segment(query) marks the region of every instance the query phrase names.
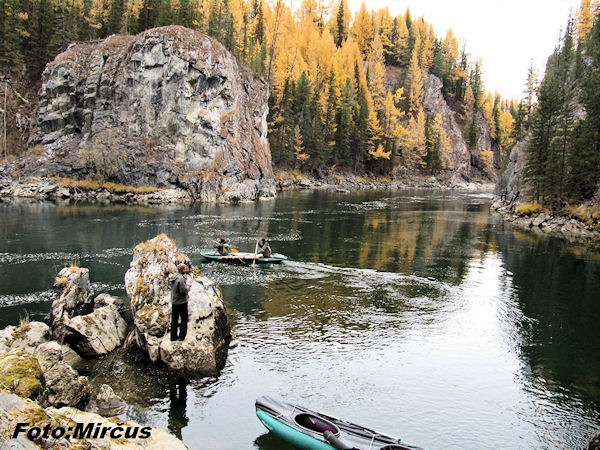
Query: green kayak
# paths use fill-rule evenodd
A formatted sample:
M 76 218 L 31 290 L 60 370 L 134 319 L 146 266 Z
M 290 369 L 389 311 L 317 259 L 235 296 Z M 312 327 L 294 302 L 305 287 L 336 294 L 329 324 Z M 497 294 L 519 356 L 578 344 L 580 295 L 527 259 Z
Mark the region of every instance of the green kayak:
M 286 256 L 278 253 L 274 253 L 269 257 L 263 257 L 262 255 L 248 252 L 237 252 L 226 255 L 221 255 L 215 251 L 209 251 L 205 252 L 201 252 L 201 256 L 209 260 L 231 263 L 242 263 L 246 264 L 248 263 L 252 264 L 254 261 L 258 264 L 269 263 L 280 263 L 285 260 L 288 260 Z

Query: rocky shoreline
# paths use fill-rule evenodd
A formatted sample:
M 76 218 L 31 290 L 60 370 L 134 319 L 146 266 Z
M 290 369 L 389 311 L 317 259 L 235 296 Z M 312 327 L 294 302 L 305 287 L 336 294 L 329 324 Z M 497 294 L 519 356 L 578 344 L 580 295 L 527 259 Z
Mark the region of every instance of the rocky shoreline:
M 127 411 L 136 408 L 126 404 L 110 385 L 104 384 L 98 387 L 86 365 L 108 355 L 119 358 L 131 352 L 169 373 L 169 377 L 180 379 L 214 374 L 218 369 L 220 358 L 230 339 L 230 329 L 220 291 L 213 282 L 195 268 L 187 279 L 190 286 L 188 332 L 184 340 L 170 342 L 170 283 L 179 263 L 191 266 L 189 258 L 179 250 L 173 241 L 164 234 L 136 246 L 130 267 L 125 276 L 126 289 L 131 301 L 132 323 L 126 323 L 122 314 L 126 312 L 123 300 L 103 293 L 94 297 L 90 283 L 88 269 L 72 266 L 61 269 L 53 282 L 56 297 L 44 322 L 24 321 L 18 326 L 9 326 L 0 331 L 0 448 L 91 448 L 95 449 L 120 448 L 187 448 L 178 438 L 163 430 L 128 420 Z M 123 380 L 114 379 L 112 383 L 121 395 Z
M 577 219 L 565 214 L 561 215 L 552 215 L 544 213 L 540 213 L 532 216 L 516 214 L 512 205 L 506 204 L 496 197 L 490 208 L 491 210 L 501 214 L 504 220 L 521 228 L 545 235 L 560 237 L 566 240 L 571 244 L 576 244 L 596 247 L 600 247 L 600 232 L 598 229 L 588 225 Z
M 440 179 L 433 176 L 415 176 L 398 179 L 391 179 L 384 177 L 378 177 L 362 176 L 349 173 L 334 173 L 319 177 L 315 177 L 308 174 L 296 174 L 292 175 L 282 172 L 276 173 L 277 191 L 283 191 L 293 189 L 332 189 L 342 192 L 349 192 L 363 190 L 395 190 L 411 188 L 472 191 L 492 192 L 494 187 L 492 182 L 468 181 L 460 177 L 453 177 L 445 179 Z
M 142 189 L 122 185 L 120 189 L 98 188 L 92 189 L 66 185 L 57 178 L 30 178 L 26 180 L 14 180 L 5 178 L 0 180 L 0 202 L 6 202 L 17 199 L 48 200 L 58 202 L 96 202 L 106 204 L 127 204 L 150 205 L 173 204 L 191 204 L 198 201 L 190 191 L 179 187 L 149 188 L 147 192 L 135 192 Z M 395 190 L 412 188 L 492 192 L 494 184 L 478 181 L 467 181 L 460 177 L 441 179 L 431 176 L 417 176 L 395 180 L 383 177 L 378 178 L 345 173 L 334 173 L 319 178 L 306 174 L 289 175 L 280 173 L 276 182 L 277 192 L 298 189 L 331 189 L 340 192 L 350 192 L 364 190 Z M 261 200 L 275 197 L 259 197 Z M 236 203 L 229 200 L 227 203 Z

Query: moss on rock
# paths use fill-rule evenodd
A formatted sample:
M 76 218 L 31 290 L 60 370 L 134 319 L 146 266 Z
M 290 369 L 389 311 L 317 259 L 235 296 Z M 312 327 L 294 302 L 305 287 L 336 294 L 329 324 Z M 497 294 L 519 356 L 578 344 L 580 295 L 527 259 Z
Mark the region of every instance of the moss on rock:
M 42 372 L 41 368 L 37 359 L 26 352 L 20 351 L 8 353 L 0 356 L 0 387 L 23 397 L 33 397 L 39 392 L 42 386 L 41 382 Z

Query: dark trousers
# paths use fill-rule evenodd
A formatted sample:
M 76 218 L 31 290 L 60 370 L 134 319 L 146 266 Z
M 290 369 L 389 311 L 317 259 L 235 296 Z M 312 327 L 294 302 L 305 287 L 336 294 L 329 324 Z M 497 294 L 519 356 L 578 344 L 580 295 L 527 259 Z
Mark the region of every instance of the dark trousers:
M 171 341 L 175 341 L 179 338 L 180 340 L 184 340 L 187 332 L 188 314 L 188 306 L 187 302 L 179 305 L 172 305 L 171 332 Z

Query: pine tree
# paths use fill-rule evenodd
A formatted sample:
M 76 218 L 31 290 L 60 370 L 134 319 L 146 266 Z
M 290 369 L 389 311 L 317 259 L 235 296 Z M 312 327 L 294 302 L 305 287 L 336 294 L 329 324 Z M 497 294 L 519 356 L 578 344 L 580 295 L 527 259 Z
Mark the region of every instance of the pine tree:
M 336 18 L 335 39 L 335 43 L 337 47 L 341 47 L 343 43 L 348 37 L 348 26 L 349 20 L 348 7 L 345 0 L 340 0 L 337 10 Z
M 356 41 L 363 56 L 366 56 L 371 48 L 371 43 L 374 37 L 373 23 L 371 15 L 367 10 L 364 2 L 362 2 L 359 12 L 355 15 L 352 27 L 352 34 Z
M 406 22 L 401 15 L 394 19 L 394 24 L 392 36 L 393 49 L 390 63 L 399 66 L 405 64 L 404 58 L 408 44 L 408 30 L 406 26 Z
M 425 146 L 426 152 L 424 159 L 425 167 L 429 170 L 432 175 L 438 172 L 442 167 L 442 137 L 440 133 L 440 126 L 435 123 L 435 119 L 427 115 L 425 126 Z M 435 117 L 439 119 L 439 115 Z
M 356 105 L 355 94 L 355 90 L 349 77 L 347 76 L 345 84 L 341 92 L 341 102 L 336 117 L 336 145 L 337 153 L 336 162 L 350 168 L 352 162 L 352 142 L 353 126 L 352 115 Z
M 600 181 L 600 98 L 597 94 L 600 90 L 600 21 L 597 17 L 588 37 L 585 47 L 587 57 L 589 61 L 582 74 L 580 99 L 584 106 L 586 114 L 585 118 L 580 120 L 576 125 L 573 133 L 574 139 L 570 163 L 571 169 L 568 183 L 571 196 L 578 201 L 589 199 L 597 192 Z
M 106 34 L 110 35 L 113 34 L 117 34 L 121 32 L 121 23 L 123 16 L 124 9 L 123 0 L 112 0 L 109 10 L 108 17 L 106 25 Z
M 25 28 L 25 21 L 26 17 L 23 12 L 23 6 L 19 0 L 2 0 L 0 3 L 0 70 L 4 72 L 19 72 L 22 68 L 24 58 L 22 47 L 24 40 L 29 36 Z

